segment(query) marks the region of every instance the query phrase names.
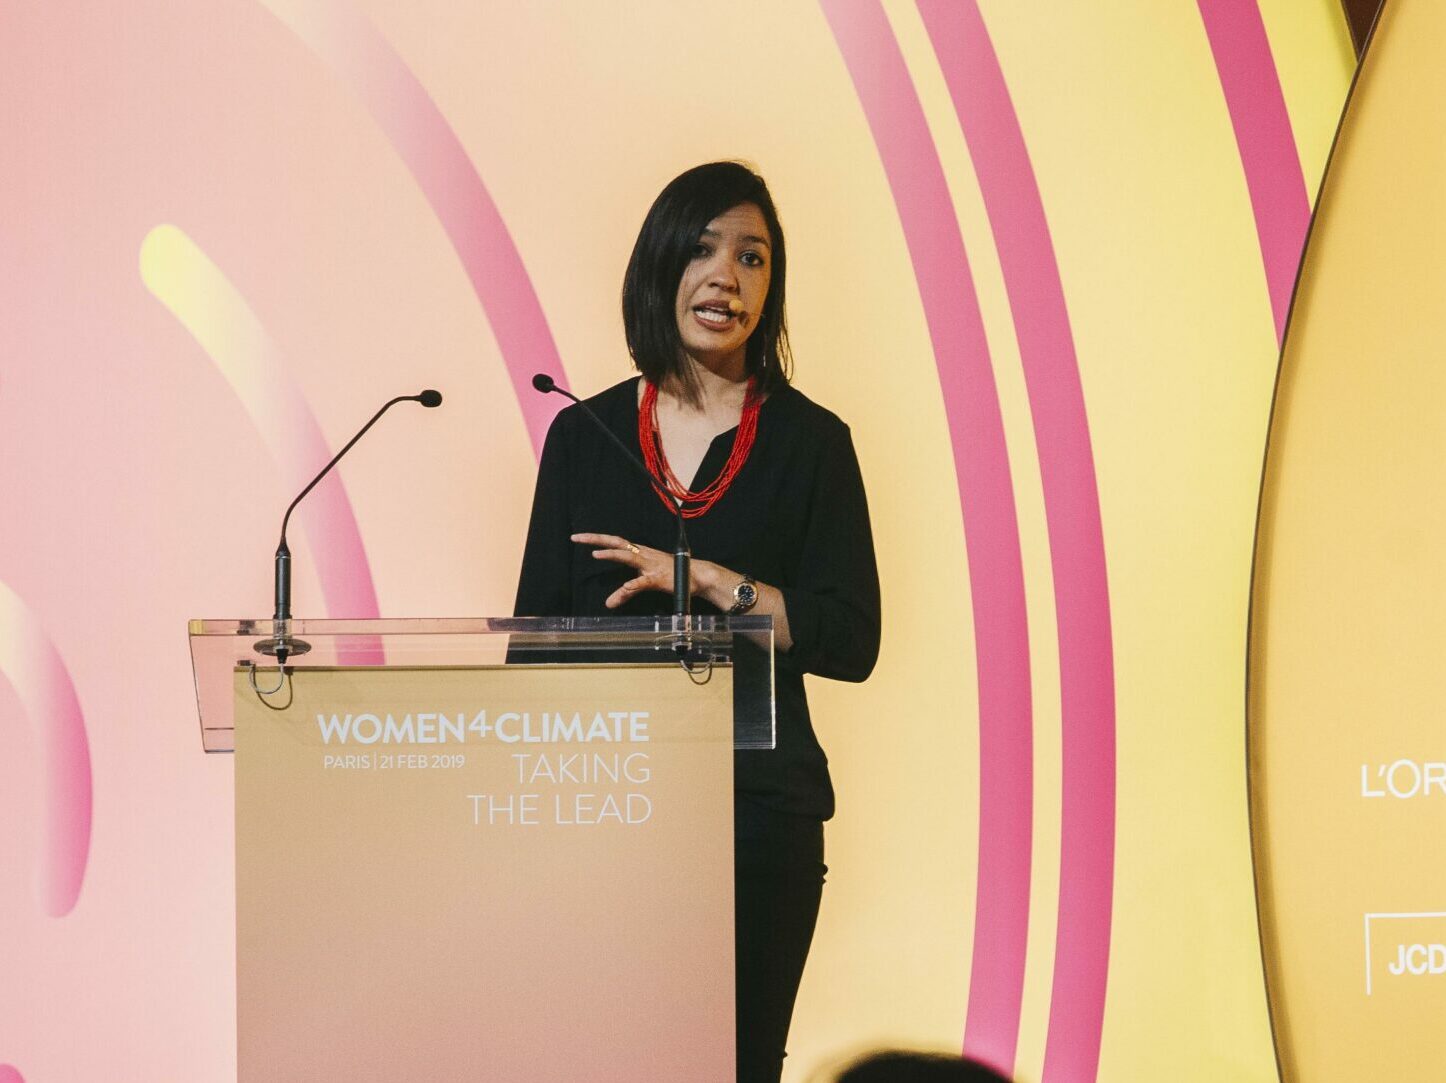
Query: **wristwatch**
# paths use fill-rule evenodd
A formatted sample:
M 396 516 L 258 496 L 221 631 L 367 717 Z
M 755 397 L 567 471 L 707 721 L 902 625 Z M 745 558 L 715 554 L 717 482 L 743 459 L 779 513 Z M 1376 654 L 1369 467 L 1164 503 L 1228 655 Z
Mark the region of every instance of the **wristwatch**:
M 737 615 L 745 613 L 754 607 L 758 599 L 758 592 L 755 578 L 751 576 L 746 576 L 735 587 L 733 591 L 734 603 L 728 611 L 728 615 Z

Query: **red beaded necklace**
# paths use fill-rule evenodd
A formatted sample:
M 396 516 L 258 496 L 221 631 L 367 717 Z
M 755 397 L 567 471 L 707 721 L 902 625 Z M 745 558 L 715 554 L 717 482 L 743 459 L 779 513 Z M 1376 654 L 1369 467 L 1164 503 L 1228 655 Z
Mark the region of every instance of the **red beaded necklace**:
M 755 440 L 761 401 L 754 378 L 749 378 L 739 425 L 729 457 L 723 469 L 714 481 L 697 492 L 689 491 L 672 472 L 663 451 L 657 416 L 658 388 L 650 382 L 645 381 L 638 417 L 639 439 L 645 463 L 655 482 L 655 491 L 671 514 L 675 511 L 675 503 L 682 505 L 681 514 L 686 518 L 696 518 L 706 513 L 726 492 L 748 458 Z

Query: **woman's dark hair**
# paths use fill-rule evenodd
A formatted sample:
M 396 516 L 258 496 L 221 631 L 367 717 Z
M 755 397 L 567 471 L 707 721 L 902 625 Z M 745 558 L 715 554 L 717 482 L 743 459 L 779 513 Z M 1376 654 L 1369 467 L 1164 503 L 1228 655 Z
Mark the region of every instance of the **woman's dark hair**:
M 764 179 L 743 163 L 724 161 L 701 165 L 685 172 L 666 185 L 651 207 L 640 230 L 624 278 L 622 294 L 623 319 L 629 350 L 638 369 L 648 381 L 660 386 L 668 375 L 680 377 L 688 390 L 691 372 L 685 366 L 675 309 L 678 289 L 684 272 L 706 225 L 737 205 L 750 203 L 759 207 L 770 234 L 771 278 L 759 324 L 745 343 L 746 370 L 758 379 L 759 391 L 770 392 L 787 384 L 791 374 L 791 357 L 788 346 L 785 313 L 786 252 L 783 231 Z

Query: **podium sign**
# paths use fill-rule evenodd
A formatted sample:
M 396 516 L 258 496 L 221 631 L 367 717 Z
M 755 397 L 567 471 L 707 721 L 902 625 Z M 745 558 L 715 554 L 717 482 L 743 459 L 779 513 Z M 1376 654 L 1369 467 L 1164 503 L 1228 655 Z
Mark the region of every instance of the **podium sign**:
M 252 691 L 246 670 L 235 670 L 236 829 L 239 1081 L 277 1079 L 732 1080 L 735 1074 L 732 851 L 733 673 L 720 665 L 701 687 L 675 664 L 305 668 L 294 673 L 287 707 L 277 710 Z

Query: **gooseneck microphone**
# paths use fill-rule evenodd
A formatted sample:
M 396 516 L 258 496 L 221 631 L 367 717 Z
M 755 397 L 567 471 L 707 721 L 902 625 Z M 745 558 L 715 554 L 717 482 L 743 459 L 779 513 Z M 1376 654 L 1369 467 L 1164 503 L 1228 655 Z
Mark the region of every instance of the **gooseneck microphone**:
M 291 556 L 286 537 L 290 516 L 296 507 L 333 468 L 337 463 L 393 405 L 413 400 L 428 408 L 435 408 L 443 402 L 439 391 L 428 389 L 414 395 L 398 396 L 385 403 L 359 431 L 340 450 L 296 497 L 286 510 L 281 527 L 280 540 L 275 555 L 275 603 L 272 637 L 255 644 L 255 649 L 263 655 L 276 657 L 278 666 L 284 667 L 287 658 L 303 654 L 310 650 L 310 644 L 289 635 L 289 623 L 291 619 Z
M 682 507 L 660 488 L 651 473 L 632 451 L 596 414 L 584 401 L 556 383 L 552 376 L 539 372 L 532 379 L 533 388 L 542 393 L 556 392 L 576 403 L 599 429 L 612 441 L 647 481 L 648 485 L 666 497 L 670 506 L 674 508 L 677 524 L 677 535 L 674 556 L 674 616 L 684 618 L 689 616 L 691 609 L 690 578 L 691 554 L 688 544 Z M 680 650 L 686 649 L 686 643 Z

